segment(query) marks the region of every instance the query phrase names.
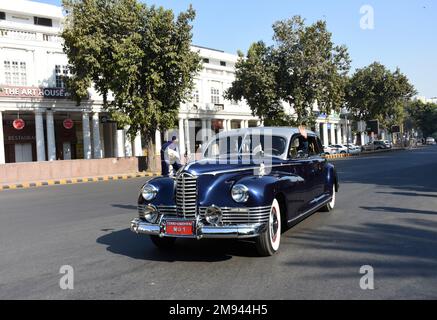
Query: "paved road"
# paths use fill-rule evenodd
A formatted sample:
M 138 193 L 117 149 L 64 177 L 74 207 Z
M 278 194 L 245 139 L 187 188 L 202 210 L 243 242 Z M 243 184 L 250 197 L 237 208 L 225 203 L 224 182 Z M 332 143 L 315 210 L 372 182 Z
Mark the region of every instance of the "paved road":
M 258 258 L 251 243 L 231 241 L 179 241 L 175 251 L 163 253 L 154 248 L 148 238 L 132 234 L 128 229 L 130 219 L 136 215 L 135 198 L 143 179 L 98 183 L 58 186 L 0 192 L 0 298 L 49 299 L 119 299 L 297 299 L 318 299 L 437 298 L 437 146 L 413 151 L 407 151 L 336 161 L 342 183 L 335 212 L 315 214 L 284 234 L 280 254 L 269 258 Z M 59 268 L 63 265 L 74 266 L 75 277 L 74 290 L 61 290 L 59 286 Z M 361 265 L 372 265 L 375 273 L 375 290 L 361 290 L 359 286 Z

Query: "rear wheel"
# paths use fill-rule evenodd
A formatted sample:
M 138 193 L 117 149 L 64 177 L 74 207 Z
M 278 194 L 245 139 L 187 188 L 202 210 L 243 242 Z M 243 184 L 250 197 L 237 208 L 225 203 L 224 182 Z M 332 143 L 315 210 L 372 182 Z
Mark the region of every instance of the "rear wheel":
M 154 245 L 160 249 L 169 249 L 173 247 L 175 243 L 176 239 L 177 238 L 173 238 L 167 237 L 162 238 L 158 236 L 151 235 L 150 238 Z
M 332 198 L 330 202 L 328 203 L 323 207 L 322 207 L 321 211 L 328 212 L 329 212 L 335 209 L 336 195 L 335 184 L 333 184 L 332 189 Z
M 271 208 L 269 220 L 267 228 L 256 240 L 256 245 L 258 252 L 261 256 L 271 256 L 275 254 L 278 250 L 280 245 L 281 231 L 281 216 L 280 207 L 277 199 L 274 199 Z

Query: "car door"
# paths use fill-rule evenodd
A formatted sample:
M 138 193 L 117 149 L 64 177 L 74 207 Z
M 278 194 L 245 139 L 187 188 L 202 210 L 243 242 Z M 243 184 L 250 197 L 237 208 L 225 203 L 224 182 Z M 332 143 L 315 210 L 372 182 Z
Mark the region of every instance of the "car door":
M 314 197 L 315 193 L 314 186 L 315 179 L 314 172 L 315 163 L 313 161 L 308 155 L 299 155 L 296 146 L 294 146 L 295 139 L 301 139 L 301 135 L 297 134 L 292 137 L 288 153 L 287 166 L 284 167 L 287 174 L 289 175 L 291 183 L 286 196 L 288 207 L 292 209 L 290 219 L 308 210 L 309 204 Z
M 310 148 L 310 154 L 309 154 L 312 164 L 312 169 L 314 177 L 313 186 L 313 192 L 312 190 L 313 197 L 310 201 L 317 205 L 321 201 L 323 201 L 322 197 L 325 191 L 325 184 L 326 170 L 327 158 L 322 157 L 323 153 L 323 148 L 321 143 L 318 137 L 314 136 L 310 136 L 308 137 Z

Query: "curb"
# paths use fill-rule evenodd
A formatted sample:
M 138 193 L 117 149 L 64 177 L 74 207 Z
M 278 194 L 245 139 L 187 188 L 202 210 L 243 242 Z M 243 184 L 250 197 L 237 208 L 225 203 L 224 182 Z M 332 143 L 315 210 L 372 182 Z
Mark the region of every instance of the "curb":
M 26 182 L 15 184 L 8 184 L 0 185 L 0 191 L 4 190 L 8 190 L 23 189 L 40 187 L 45 186 L 62 185 L 83 183 L 96 182 L 114 181 L 119 180 L 125 180 L 134 178 L 149 177 L 155 177 L 160 175 L 158 173 L 148 172 L 141 172 L 143 173 L 122 174 L 114 175 L 110 175 L 91 177 L 74 178 L 53 180 L 42 181 L 34 182 Z
M 324 158 L 329 159 L 347 158 L 352 157 L 361 157 L 369 155 L 373 155 L 375 154 L 392 152 L 403 151 L 407 150 L 409 149 L 401 148 L 397 148 L 395 149 L 387 149 L 371 151 L 366 151 L 355 154 L 339 154 L 329 155 L 325 155 Z
M 324 158 L 329 159 L 345 158 L 350 157 L 358 156 L 358 154 L 349 154 L 345 153 L 343 154 L 337 154 L 329 155 L 325 155 Z

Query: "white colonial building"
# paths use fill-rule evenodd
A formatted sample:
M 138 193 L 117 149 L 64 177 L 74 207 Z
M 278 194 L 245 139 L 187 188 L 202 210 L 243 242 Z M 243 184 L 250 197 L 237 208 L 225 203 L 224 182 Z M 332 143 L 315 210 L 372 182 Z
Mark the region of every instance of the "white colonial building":
M 65 93 L 63 77 L 68 75 L 68 60 L 62 49 L 62 40 L 59 36 L 62 26 L 63 16 L 62 7 L 23 0 L 0 0 L 0 163 L 117 157 L 143 155 L 141 136 L 137 135 L 133 143 L 126 136 L 126 130 L 109 121 L 102 107 L 102 98 L 90 88 L 89 98 L 78 107 Z M 193 50 L 198 51 L 203 59 L 203 69 L 195 79 L 195 87 L 191 102 L 181 105 L 179 116 L 179 127 L 164 134 L 157 132 L 155 141 L 156 151 L 160 151 L 162 138 L 170 140 L 174 133 L 179 137 L 182 154 L 195 152 L 202 142 L 201 128 L 215 131 L 264 125 L 261 120 L 252 115 L 249 107 L 243 102 L 228 101 L 223 98 L 224 91 L 231 85 L 235 75 L 235 63 L 239 57 L 222 51 L 193 46 Z M 328 117 L 321 115 L 314 130 L 319 132 L 325 145 L 346 141 L 346 130 L 343 121 L 336 115 Z

